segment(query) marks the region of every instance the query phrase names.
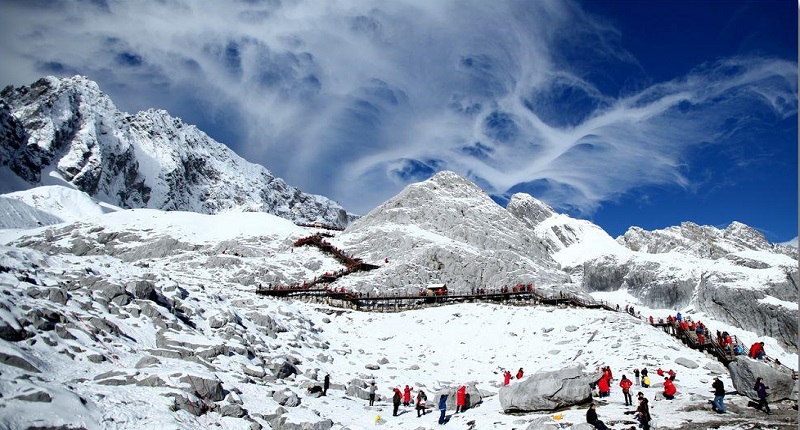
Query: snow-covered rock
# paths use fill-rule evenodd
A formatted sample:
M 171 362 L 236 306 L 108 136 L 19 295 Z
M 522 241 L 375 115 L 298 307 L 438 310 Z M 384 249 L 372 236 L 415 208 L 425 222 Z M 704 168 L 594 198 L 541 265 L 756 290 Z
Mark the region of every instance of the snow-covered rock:
M 756 392 L 753 388 L 758 377 L 763 378 L 763 382 L 768 388 L 768 401 L 773 402 L 788 399 L 797 400 L 798 396 L 796 381 L 792 379 L 792 374 L 785 368 L 769 363 L 742 357 L 728 365 L 734 388 L 740 393 L 754 400 L 758 400 L 758 396 Z
M 306 194 L 275 177 L 262 166 L 249 163 L 193 126 L 186 124 L 162 110 L 149 110 L 132 115 L 118 111 L 109 97 L 102 92 L 96 83 L 84 77 L 77 76 L 70 78 L 45 77 L 29 86 L 5 88 L 0 95 L 0 166 L 2 177 L 15 175 L 24 181 L 4 181 L 2 192 L 16 191 L 38 185 L 68 184 L 99 200 L 124 208 L 149 208 L 192 211 L 211 214 L 227 211 L 255 211 L 268 212 L 298 222 L 312 223 L 319 221 L 329 225 L 344 227 L 354 218 L 333 201 L 321 196 Z M 20 189 L 22 182 L 29 184 Z
M 555 370 L 537 372 L 517 383 L 502 387 L 499 392 L 499 398 L 502 408 L 505 412 L 550 411 L 570 406 L 584 404 L 591 400 L 592 393 L 590 384 L 599 379 L 599 375 L 592 375 L 585 373 L 583 365 L 577 365 Z

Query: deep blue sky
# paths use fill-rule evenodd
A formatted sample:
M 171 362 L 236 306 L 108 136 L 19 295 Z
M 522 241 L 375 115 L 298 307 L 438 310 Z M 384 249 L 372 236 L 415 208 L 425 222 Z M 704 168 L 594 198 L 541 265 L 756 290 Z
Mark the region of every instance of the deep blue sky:
M 42 2 L 0 0 L 1 53 L 0 84 L 28 85 L 43 75 L 85 75 L 96 81 L 122 111 L 163 108 L 307 192 L 326 195 L 354 213 L 365 213 L 411 184 L 446 168 L 470 178 L 502 204 L 515 192 L 527 192 L 572 215 L 593 220 L 615 237 L 633 225 L 655 230 L 688 221 L 721 227 L 738 220 L 761 230 L 771 242 L 797 237 L 797 3 L 793 1 L 509 1 L 346 0 L 281 2 L 252 0 L 210 1 L 104 1 Z
M 677 224 L 682 220 L 709 225 L 723 226 L 734 220 L 759 228 L 772 241 L 785 241 L 797 235 L 798 205 L 798 168 L 797 119 L 796 115 L 784 119 L 770 118 L 762 124 L 755 126 L 734 142 L 690 151 L 688 173 L 700 186 L 690 191 L 675 187 L 644 187 L 631 190 L 617 202 L 606 202 L 591 218 L 613 235 L 622 234 L 629 225 L 637 225 L 650 229 Z M 621 44 L 636 57 L 646 75 L 659 82 L 684 75 L 702 63 L 719 58 L 741 55 L 758 55 L 782 58 L 797 62 L 798 45 L 797 2 L 772 0 L 758 1 L 711 1 L 683 2 L 655 1 L 583 1 L 584 9 L 611 21 L 621 31 Z M 732 165 L 743 159 L 752 162 L 749 166 L 736 168 Z

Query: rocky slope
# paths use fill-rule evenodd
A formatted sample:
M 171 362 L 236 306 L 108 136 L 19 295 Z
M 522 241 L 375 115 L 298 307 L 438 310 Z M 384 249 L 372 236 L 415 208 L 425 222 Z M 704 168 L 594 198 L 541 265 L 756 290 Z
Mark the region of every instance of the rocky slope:
M 226 211 L 259 211 L 271 213 L 298 222 L 315 222 L 344 227 L 354 218 L 333 201 L 321 196 L 306 194 L 275 177 L 263 167 L 249 163 L 193 126 L 188 125 L 160 110 L 150 110 L 132 115 L 118 111 L 109 97 L 102 93 L 95 82 L 79 76 L 71 78 L 44 78 L 27 87 L 7 87 L 0 94 L 0 169 L 4 170 L 0 177 L 19 177 L 22 181 L 4 181 L 4 193 L 38 185 L 67 182 L 97 199 L 124 208 L 152 208 L 164 210 L 182 210 L 208 214 Z

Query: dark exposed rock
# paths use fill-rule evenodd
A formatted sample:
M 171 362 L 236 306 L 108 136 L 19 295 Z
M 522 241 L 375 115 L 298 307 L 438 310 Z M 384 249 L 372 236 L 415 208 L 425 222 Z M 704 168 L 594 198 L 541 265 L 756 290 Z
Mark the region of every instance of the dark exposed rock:
M 284 361 L 277 365 L 273 369 L 273 373 L 276 378 L 280 379 L 284 379 L 290 376 L 295 375 L 299 373 L 297 368 L 293 365 L 287 361 Z
M 25 359 L 17 355 L 8 354 L 4 352 L 0 352 L 0 364 L 16 367 L 27 371 L 37 373 L 42 373 L 37 368 Z
M 199 400 L 192 400 L 185 396 L 173 393 L 170 393 L 166 395 L 173 398 L 173 404 L 171 408 L 174 411 L 183 410 L 195 416 L 200 416 L 206 413 L 209 409 L 206 403 Z
M 191 392 L 201 399 L 206 399 L 212 401 L 218 401 L 224 399 L 225 396 L 221 381 L 204 377 L 199 375 L 188 374 L 178 379 L 182 382 L 189 384 L 189 392 Z
M 36 391 L 32 393 L 28 393 L 16 396 L 14 399 L 19 400 L 31 402 L 39 402 L 48 403 L 52 402 L 52 396 L 48 393 L 44 391 Z
M 241 406 L 237 404 L 226 404 L 221 406 L 219 412 L 222 416 L 238 418 L 241 418 L 247 415 L 247 411 Z

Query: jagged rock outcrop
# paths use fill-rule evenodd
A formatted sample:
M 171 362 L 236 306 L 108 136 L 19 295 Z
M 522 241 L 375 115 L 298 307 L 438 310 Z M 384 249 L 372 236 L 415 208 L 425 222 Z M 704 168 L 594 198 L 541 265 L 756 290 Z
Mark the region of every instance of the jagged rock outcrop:
M 684 223 L 680 226 L 654 232 L 633 228 L 617 240 L 636 251 L 630 254 L 606 255 L 583 262 L 583 287 L 589 291 L 612 291 L 624 288 L 648 307 L 675 309 L 692 308 L 720 321 L 777 339 L 790 350 L 797 350 L 798 278 L 796 256 L 791 256 L 768 243 L 759 232 L 739 223 L 733 223 L 723 231 L 713 227 Z
M 149 110 L 132 115 L 118 111 L 109 97 L 102 93 L 96 83 L 80 76 L 69 78 L 42 78 L 29 86 L 5 88 L 0 95 L 0 166 L 21 178 L 18 184 L 4 184 L 3 192 L 18 191 L 23 181 L 30 187 L 43 183 L 42 171 L 52 169 L 77 188 L 98 199 L 123 208 L 150 208 L 191 211 L 210 214 L 228 210 L 268 212 L 298 222 L 310 223 L 319 221 L 329 225 L 344 227 L 354 218 L 333 201 L 321 196 L 306 194 L 275 177 L 265 168 L 246 161 L 196 128 L 170 116 L 164 110 Z
M 616 239 L 619 243 L 635 251 L 655 254 L 673 252 L 679 252 L 707 259 L 718 259 L 739 251 L 752 250 L 774 251 L 776 246 L 768 242 L 760 232 L 744 224 L 737 222 L 732 222 L 724 231 L 712 226 L 703 226 L 690 222 L 684 222 L 679 226 L 670 227 L 662 230 L 648 231 L 638 227 L 632 227 L 623 235 Z
M 791 373 L 788 369 L 772 364 L 744 357 L 738 359 L 730 363 L 728 367 L 734 388 L 741 394 L 746 396 L 754 400 L 758 400 L 758 396 L 753 388 L 758 377 L 764 378 L 762 382 L 770 389 L 767 390 L 769 403 L 786 399 L 798 400 L 797 386 L 796 382 L 793 378 Z
M 600 375 L 592 375 L 585 373 L 582 364 L 557 370 L 537 372 L 517 383 L 502 387 L 499 392 L 499 398 L 502 409 L 506 412 L 517 412 L 550 411 L 565 407 L 583 404 L 591 400 L 591 391 L 590 384 L 598 379 Z

